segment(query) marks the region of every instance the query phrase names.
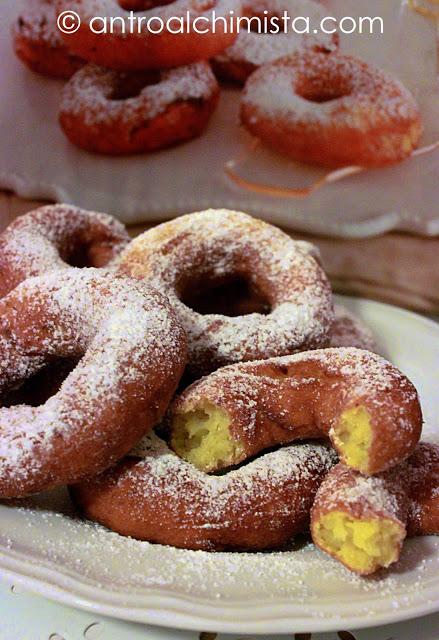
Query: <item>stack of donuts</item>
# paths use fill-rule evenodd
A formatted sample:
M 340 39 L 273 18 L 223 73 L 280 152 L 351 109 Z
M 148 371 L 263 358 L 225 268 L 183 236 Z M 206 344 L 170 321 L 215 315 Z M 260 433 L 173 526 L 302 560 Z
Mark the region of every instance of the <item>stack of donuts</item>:
M 217 106 L 220 92 L 219 82 L 243 86 L 240 115 L 242 125 L 264 144 L 296 161 L 332 167 L 355 166 L 377 167 L 399 162 L 410 156 L 419 143 L 423 130 L 419 109 L 413 96 L 396 78 L 353 57 L 339 53 L 339 36 L 312 28 L 311 33 L 273 32 L 286 11 L 291 20 L 302 15 L 317 27 L 327 15 L 327 8 L 315 0 L 85 0 L 30 0 L 13 28 L 14 47 L 17 54 L 33 71 L 68 80 L 62 94 L 59 119 L 63 131 L 72 143 L 89 152 L 116 155 L 151 152 L 185 142 L 202 134 Z M 74 11 L 80 20 L 79 29 L 66 34 L 59 29 L 56 21 L 68 11 Z M 160 30 L 133 29 L 129 19 L 133 10 L 139 25 L 154 19 L 164 27 Z M 112 22 L 106 33 L 95 33 L 89 26 L 94 17 Z M 184 29 L 171 32 L 168 20 L 177 19 Z M 204 29 L 194 29 L 201 19 Z
M 378 348 L 368 328 L 341 307 L 334 308 L 332 291 L 314 246 L 294 240 L 275 227 L 237 211 L 213 210 L 187 215 L 151 229 L 130 242 L 126 229 L 110 216 L 56 204 L 30 213 L 14 221 L 0 237 L 0 498 L 10 500 L 67 484 L 78 513 L 127 537 L 188 549 L 243 551 L 287 548 L 294 536 L 310 530 L 314 543 L 359 574 L 369 574 L 398 560 L 406 535 L 439 534 L 439 446 L 420 442 L 422 414 L 416 389 L 400 370 L 377 354 Z

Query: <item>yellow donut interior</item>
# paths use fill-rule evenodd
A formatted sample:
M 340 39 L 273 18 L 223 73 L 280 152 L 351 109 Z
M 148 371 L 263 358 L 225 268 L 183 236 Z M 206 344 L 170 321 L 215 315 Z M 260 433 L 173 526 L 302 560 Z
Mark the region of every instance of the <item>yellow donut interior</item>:
M 202 408 L 175 416 L 172 427 L 171 445 L 177 455 L 186 460 L 202 471 L 208 472 L 218 468 L 232 465 L 242 453 L 242 445 L 231 437 L 229 428 L 230 422 L 228 414 L 220 408 L 210 404 L 205 404 Z
M 395 521 L 385 518 L 358 519 L 340 511 L 332 511 L 320 517 L 318 521 L 313 526 L 313 538 L 316 544 L 343 563 L 352 570 L 365 575 L 372 573 L 382 567 L 387 567 L 398 559 L 401 546 L 406 533 Z
M 359 406 L 344 411 L 334 429 L 334 441 L 345 464 L 362 472 L 368 472 L 369 468 L 369 454 L 372 442 L 372 430 L 370 417 L 369 413 L 365 407 Z

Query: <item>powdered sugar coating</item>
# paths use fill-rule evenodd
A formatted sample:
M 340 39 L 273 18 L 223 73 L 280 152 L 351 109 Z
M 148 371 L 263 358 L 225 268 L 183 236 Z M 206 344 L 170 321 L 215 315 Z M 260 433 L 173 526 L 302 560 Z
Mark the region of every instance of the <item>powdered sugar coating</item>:
M 66 261 L 78 250 L 86 249 L 89 255 L 90 266 L 101 266 L 112 261 L 129 242 L 129 236 L 124 226 L 114 218 L 106 214 L 86 211 L 73 206 L 58 204 L 40 208 L 15 219 L 0 236 L 0 297 L 12 289 L 24 279 L 57 270 L 63 270 L 72 268 Z
M 245 125 L 256 135 L 260 135 L 270 145 L 269 131 L 272 131 L 272 142 L 282 151 L 275 135 L 276 130 L 290 134 L 284 139 L 286 146 L 290 141 L 289 135 L 299 132 L 298 143 L 308 145 L 308 149 L 291 149 L 291 155 L 296 154 L 297 159 L 332 166 L 347 164 L 359 164 L 378 165 L 398 161 L 410 154 L 419 141 L 422 131 L 420 112 L 415 100 L 409 90 L 398 80 L 386 72 L 353 57 L 339 54 L 304 53 L 287 57 L 265 66 L 254 73 L 247 83 L 242 98 L 242 118 Z M 348 145 L 350 139 L 353 149 L 345 152 L 337 147 L 337 140 Z
M 316 526 L 322 516 L 331 512 L 341 512 L 355 519 L 389 519 L 400 527 L 402 538 L 408 535 L 424 535 L 439 534 L 439 445 L 422 442 L 417 447 L 412 455 L 405 462 L 375 477 L 365 477 L 341 464 L 334 467 L 327 476 L 318 491 L 312 512 L 312 524 Z
M 63 271 L 25 281 L 0 302 L 0 392 L 4 393 L 56 358 L 78 357 L 79 363 L 62 384 L 60 390 L 39 408 L 22 405 L 0 409 L 0 496 L 19 496 L 75 480 L 102 470 L 129 451 L 137 440 L 160 419 L 177 385 L 185 364 L 185 336 L 172 311 L 161 294 L 123 277 L 93 269 L 80 271 Z
M 337 458 L 328 448 L 319 444 L 293 446 L 270 453 L 240 468 L 221 476 L 208 476 L 179 458 L 167 447 L 166 443 L 155 436 L 149 436 L 129 455 L 143 457 L 142 461 L 129 465 L 125 462 L 99 477 L 74 488 L 73 496 L 88 516 L 126 534 L 144 539 L 187 548 L 222 549 L 228 548 L 251 549 L 271 548 L 290 541 L 293 535 L 304 530 L 308 525 L 310 508 L 317 488 Z
M 121 100 L 113 99 L 114 91 L 127 75 L 122 72 L 102 68 L 92 64 L 86 66 L 74 75 L 63 90 L 60 109 L 60 114 L 83 118 L 85 125 L 93 128 L 102 125 L 132 126 L 139 122 L 143 125 L 157 116 L 165 112 L 169 106 L 181 102 L 207 100 L 216 94 L 218 87 L 216 80 L 208 64 L 203 61 L 186 66 L 161 72 L 159 81 L 155 84 L 145 86 L 137 96 Z
M 136 11 L 136 17 L 148 20 L 152 18 L 159 18 L 165 21 L 173 17 L 186 19 L 188 11 L 192 22 L 197 17 L 211 18 L 213 8 L 219 16 L 229 16 L 229 12 L 239 9 L 240 3 L 235 0 L 176 0 L 165 5 L 154 7 L 146 10 Z M 124 28 L 118 20 L 114 21 L 114 33 L 120 33 L 129 32 L 129 26 L 128 19 L 131 11 L 122 8 L 117 0 L 57 0 L 58 14 L 67 9 L 75 11 L 81 16 L 82 21 L 88 22 L 96 16 L 106 16 L 116 18 L 123 18 L 126 22 Z
M 304 50 L 315 50 L 331 52 L 337 49 L 337 38 L 333 35 L 322 32 L 315 34 L 298 34 L 290 26 L 288 34 L 282 30 L 278 33 L 258 33 L 242 28 L 234 44 L 214 59 L 214 63 L 219 64 L 221 74 L 228 78 L 235 79 L 228 69 L 229 65 L 238 65 L 242 70 L 242 80 L 257 68 L 285 56 Z M 255 16 L 260 18 L 264 16 L 264 11 L 269 11 L 265 16 L 280 18 L 286 11 L 291 21 L 298 16 L 309 19 L 312 26 L 317 29 L 327 12 L 322 5 L 312 0 L 270 0 L 269 2 L 261 0 L 247 0 L 243 5 L 244 16 Z
M 163 481 L 169 481 L 168 490 L 176 503 L 185 483 L 195 483 L 202 499 L 189 505 L 188 518 L 200 517 L 209 521 L 205 526 L 222 526 L 222 513 L 227 507 L 232 499 L 245 501 L 251 492 L 263 490 L 268 491 L 291 478 L 298 490 L 306 475 L 314 473 L 320 469 L 327 473 L 337 459 L 335 454 L 326 446 L 319 444 L 306 444 L 282 448 L 275 452 L 266 454 L 239 468 L 220 476 L 210 475 L 203 473 L 171 451 L 164 441 L 154 435 L 148 435 L 129 454 L 144 459 L 139 465 L 147 470 L 143 478 L 136 477 L 136 484 L 134 489 L 140 498 L 154 499 L 154 494 L 163 491 Z M 288 509 L 293 505 L 286 504 L 283 508 Z
M 404 477 L 407 469 L 406 462 L 394 469 L 374 477 L 366 477 L 342 464 L 337 465 L 325 479 L 317 495 L 314 510 L 316 518 L 327 512 L 339 510 L 356 518 L 386 518 L 401 522 L 404 529 L 407 516 L 408 506 L 408 501 L 404 486 Z
M 55 0 L 26 0 L 26 2 L 22 3 L 23 7 L 22 13 L 12 28 L 12 32 L 13 36 L 23 37 L 31 42 L 38 43 L 42 42 L 53 48 L 64 47 L 60 31 L 57 27 L 55 9 Z
M 28 68 L 37 73 L 50 77 L 68 79 L 80 68 L 84 65 L 84 60 L 70 52 L 67 46 L 63 41 L 56 22 L 55 5 L 55 0 L 30 0 L 26 2 L 19 0 L 21 11 L 11 30 L 14 49 L 17 56 Z
M 325 125 L 337 122 L 341 125 L 353 127 L 365 132 L 371 127 L 381 126 L 383 122 L 410 121 L 418 117 L 419 110 L 410 92 L 402 83 L 386 72 L 371 67 L 362 61 L 346 55 L 337 55 L 306 54 L 289 57 L 267 66 L 258 76 L 254 75 L 244 91 L 243 103 L 253 105 L 262 113 L 288 122 L 293 126 L 304 126 L 322 130 Z M 296 88 L 305 78 L 309 80 L 319 78 L 321 85 L 336 79 L 339 86 L 341 77 L 345 86 L 345 95 L 325 102 L 314 102 L 301 97 Z
M 229 553 L 181 550 L 124 537 L 96 524 L 72 517 L 71 505 L 66 495 L 51 491 L 50 496 L 36 497 L 21 506 L 1 507 L 9 517 L 3 518 L 1 542 L 3 549 L 20 552 L 24 544 L 32 545 L 32 551 L 38 560 L 60 575 L 69 575 L 78 581 L 98 589 L 105 587 L 120 595 L 120 603 L 141 594 L 135 605 L 141 606 L 141 598 L 152 593 L 165 596 L 171 593 L 180 598 L 200 598 L 214 606 L 222 605 L 235 613 L 238 605 L 243 612 L 252 606 L 247 620 L 254 620 L 254 608 L 264 602 L 268 608 L 279 602 L 293 602 L 303 606 L 310 619 L 320 623 L 325 615 L 334 627 L 341 628 L 340 591 L 346 598 L 355 598 L 358 604 L 357 611 L 366 623 L 373 624 L 384 598 L 388 599 L 388 607 L 401 611 L 419 602 L 419 596 L 437 575 L 437 542 L 431 538 L 425 545 L 409 542 L 398 566 L 398 572 L 382 572 L 371 581 L 360 578 L 325 554 L 316 551 L 314 545 L 304 542 L 292 550 L 267 553 Z M 331 614 L 321 614 L 321 600 L 330 593 Z
M 297 243 L 279 229 L 242 213 L 224 210 L 210 210 L 184 216 L 154 228 L 135 239 L 119 260 L 119 267 L 122 272 L 146 281 L 167 295 L 183 324 L 189 337 L 190 360 L 189 367 L 195 373 L 202 373 L 230 363 L 271 357 L 302 349 L 326 345 L 333 317 L 331 288 L 324 272 L 302 243 Z M 234 317 L 228 317 L 217 314 L 201 315 L 184 304 L 181 299 L 186 291 L 195 289 L 201 280 L 206 286 L 209 281 L 220 281 L 237 275 L 243 276 L 253 285 L 264 292 L 271 305 L 271 313 L 267 315 L 256 314 Z
M 65 36 L 65 40 L 70 48 L 86 60 L 106 68 L 130 71 L 146 69 L 171 69 L 209 59 L 232 44 L 236 37 L 233 26 L 228 26 L 235 11 L 239 13 L 242 0 L 179 0 L 165 4 L 156 2 L 147 4 L 151 8 L 144 10 L 141 2 L 134 2 L 139 10 L 132 13 L 121 6 L 117 0 L 57 0 L 57 8 L 59 15 L 65 11 L 75 11 L 82 20 L 78 30 Z M 98 16 L 108 25 L 105 36 L 90 27 L 91 21 Z M 130 3 L 125 1 L 125 5 L 129 7 Z
M 379 348 L 371 330 L 358 318 L 341 305 L 335 305 L 335 318 L 332 330 L 330 346 L 334 348 L 341 347 L 352 347 L 379 353 Z
M 240 363 L 223 368 L 194 383 L 175 400 L 170 413 L 171 429 L 178 429 L 178 422 L 174 418 L 211 406 L 219 408 L 228 413 L 230 433 L 233 439 L 241 444 L 243 452 L 235 453 L 234 465 L 266 448 L 304 438 L 317 438 L 328 435 L 342 458 L 344 453 L 336 431 L 341 416 L 345 411 L 361 407 L 367 411 L 372 432 L 372 440 L 369 450 L 368 474 L 375 474 L 395 466 L 411 454 L 419 440 L 422 426 L 422 414 L 416 389 L 399 370 L 377 354 L 353 348 L 333 348 L 306 352 L 257 362 Z

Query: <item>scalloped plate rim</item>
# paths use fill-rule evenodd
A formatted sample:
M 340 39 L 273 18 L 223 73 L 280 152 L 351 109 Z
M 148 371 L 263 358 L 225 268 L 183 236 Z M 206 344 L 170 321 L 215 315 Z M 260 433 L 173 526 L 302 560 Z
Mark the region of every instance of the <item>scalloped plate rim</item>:
M 280 598 L 267 604 L 256 600 L 222 604 L 213 598 L 190 597 L 186 594 L 169 594 L 164 589 L 148 588 L 128 593 L 111 590 L 111 574 L 106 587 L 85 579 L 50 562 L 37 557 L 30 546 L 27 552 L 0 548 L 0 569 L 5 576 L 52 600 L 81 609 L 129 621 L 152 624 L 159 626 L 195 630 L 214 629 L 219 632 L 260 634 L 265 633 L 307 632 L 336 631 L 342 626 L 356 629 L 399 622 L 439 611 L 439 581 L 431 583 L 417 595 L 417 599 L 409 607 L 393 608 L 391 599 L 388 607 L 372 615 L 352 615 L 347 612 L 352 601 L 334 609 L 334 605 L 320 600 L 318 606 L 322 615 L 316 618 L 313 612 L 314 603 L 309 605 L 287 602 L 285 598 Z M 397 307 L 360 298 L 352 298 L 339 296 L 340 300 L 366 313 L 376 311 L 406 320 L 418 326 L 420 331 L 430 332 L 439 336 L 439 326 L 431 320 Z M 358 598 L 359 605 L 366 605 L 376 601 L 382 603 L 382 595 L 378 592 L 364 599 Z

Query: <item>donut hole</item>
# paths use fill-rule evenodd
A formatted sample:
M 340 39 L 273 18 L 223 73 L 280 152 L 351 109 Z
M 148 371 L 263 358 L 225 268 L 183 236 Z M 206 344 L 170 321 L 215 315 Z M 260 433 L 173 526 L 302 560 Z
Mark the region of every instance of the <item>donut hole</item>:
M 114 85 L 110 95 L 108 97 L 109 100 L 114 101 L 123 101 L 138 97 L 146 87 L 155 85 L 160 83 L 161 79 L 161 73 L 157 70 L 135 73 L 122 73 L 118 74 Z
M 157 7 L 166 6 L 173 3 L 176 0 L 118 0 L 118 3 L 121 8 L 126 10 L 135 12 L 146 11 Z
M 167 6 L 174 3 L 176 0 L 118 0 L 118 3 L 121 8 L 127 11 L 139 12 L 146 11 L 156 8 Z M 191 7 L 195 10 L 208 10 L 214 7 L 216 3 L 216 0 L 192 0 Z
M 97 267 L 95 268 L 104 267 L 113 258 L 114 252 L 113 247 L 104 241 L 101 243 L 95 240 L 89 242 L 85 241 L 78 244 L 64 253 L 62 257 L 65 263 L 72 267 L 80 268 Z
M 42 406 L 53 396 L 58 392 L 62 384 L 78 364 L 78 358 L 58 358 L 53 360 L 41 369 L 34 375 L 22 382 L 20 386 L 8 392 L 2 399 L 0 405 L 3 407 L 11 407 L 25 404 L 32 407 Z
M 309 77 L 300 79 L 296 84 L 295 89 L 296 94 L 305 100 L 309 102 L 320 104 L 334 101 L 347 96 L 351 95 L 351 88 L 347 82 L 343 79 L 338 77 L 317 77 Z
M 217 278 L 204 278 L 197 281 L 192 281 L 183 289 L 180 298 L 183 303 L 194 311 L 202 315 L 212 315 L 216 314 L 231 317 L 237 317 L 255 313 L 266 315 L 270 313 L 271 307 L 269 300 L 263 291 L 245 277 L 240 275 L 232 275 L 227 277 Z

